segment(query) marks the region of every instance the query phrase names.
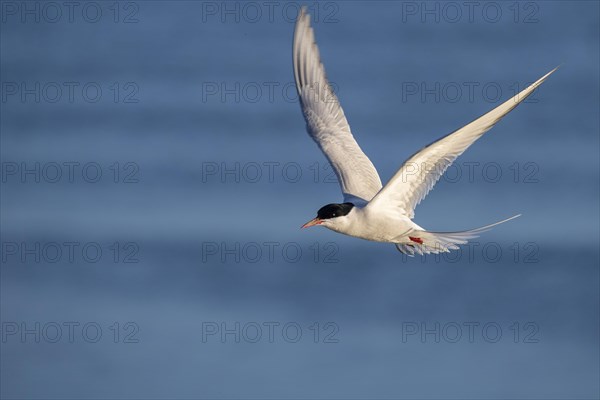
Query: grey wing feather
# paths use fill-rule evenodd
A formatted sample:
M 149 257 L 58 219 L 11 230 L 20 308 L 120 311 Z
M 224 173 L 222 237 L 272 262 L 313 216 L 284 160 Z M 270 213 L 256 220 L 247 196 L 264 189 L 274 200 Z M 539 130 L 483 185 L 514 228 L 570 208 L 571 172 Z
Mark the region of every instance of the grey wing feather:
M 367 207 L 385 209 L 392 212 L 399 212 L 410 218 L 414 218 L 414 209 L 429 192 L 450 165 L 471 145 L 498 122 L 502 118 L 524 100 L 558 68 L 555 68 L 509 100 L 463 127 L 451 133 L 422 149 L 407 160 L 386 185 L 371 201 Z
M 357 203 L 367 203 L 381 189 L 382 185 L 376 169 L 361 149 L 353 136 L 339 101 L 333 92 L 327 80 L 324 68 L 321 62 L 318 48 L 315 42 L 314 32 L 310 25 L 310 17 L 303 8 L 300 13 L 297 21 L 294 35 L 293 54 L 294 75 L 301 106 L 307 125 L 307 131 L 325 155 L 335 172 L 339 182 L 345 201 Z

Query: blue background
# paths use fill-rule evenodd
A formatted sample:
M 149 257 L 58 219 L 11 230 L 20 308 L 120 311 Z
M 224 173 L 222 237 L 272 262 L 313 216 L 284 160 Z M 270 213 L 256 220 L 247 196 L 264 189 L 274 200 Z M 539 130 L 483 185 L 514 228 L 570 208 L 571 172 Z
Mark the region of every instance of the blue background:
M 559 64 L 560 68 L 527 103 L 521 105 L 456 161 L 459 168 L 442 180 L 416 210 L 416 223 L 437 231 L 474 228 L 517 213 L 524 215 L 480 237 L 470 256 L 464 251 L 455 258 L 405 258 L 390 245 L 362 241 L 320 228 L 298 230 L 322 205 L 342 200 L 336 182 L 328 182 L 326 161 L 307 135 L 292 85 L 291 46 L 297 3 L 275 2 L 272 15 L 263 3 L 164 1 L 125 3 L 95 2 L 82 17 L 83 2 L 69 22 L 66 7 L 58 20 L 39 2 L 40 20 L 14 13 L 2 1 L 1 50 L 1 157 L 3 168 L 1 203 L 2 266 L 1 271 L 1 393 L 8 398 L 599 398 L 599 349 L 599 5 L 595 1 L 482 2 L 470 17 L 459 1 L 460 16 L 442 2 L 308 2 L 324 63 L 357 139 L 386 181 L 412 152 L 477 117 Z M 70 183 L 65 173 L 56 183 L 29 175 L 6 175 L 11 166 L 36 165 L 67 162 L 98 163 L 103 175 L 96 183 L 87 182 L 79 172 Z M 64 242 L 97 243 L 104 253 L 96 263 L 76 252 L 72 263 L 64 253 L 56 262 L 11 254 L 11 247 Z M 72 344 L 64 332 L 58 343 L 7 332 L 7 328 L 79 322 Z M 35 88 L 35 84 L 77 82 L 72 102 L 65 90 L 55 103 L 52 85 L 22 99 L 22 84 Z M 463 335 L 453 344 L 451 331 L 406 336 L 408 327 L 434 329 L 461 325 Z M 97 344 L 83 339 L 79 328 L 92 321 L 103 329 Z M 202 336 L 208 325 L 234 329 L 240 322 L 239 343 L 233 334 Z M 296 344 L 281 331 L 286 323 L 298 323 L 303 333 Z M 482 334 L 481 327 L 490 323 L 503 329 L 500 338 Z M 255 323 L 263 327 L 262 338 L 252 344 L 250 329 Z M 103 90 L 100 98 L 82 90 L 90 81 Z M 279 323 L 271 343 L 264 323 Z M 470 341 L 464 323 L 480 324 Z M 272 261 L 265 250 L 267 242 L 277 242 Z M 125 343 L 124 335 L 136 327 L 135 343 Z M 110 246 L 117 241 L 121 250 L 115 263 Z M 110 327 L 117 321 L 120 334 L 116 344 Z M 264 163 L 276 163 L 272 180 Z M 471 180 L 466 163 L 477 163 Z M 131 249 L 135 263 L 122 262 Z M 421 92 L 422 83 L 439 95 Z M 317 344 L 311 327 L 319 323 Z M 114 184 L 114 162 L 121 173 Z M 514 338 L 514 323 L 519 323 L 519 338 Z M 103 14 L 92 23 L 97 7 Z M 472 99 L 465 88 L 475 85 Z M 136 182 L 124 182 L 127 172 Z

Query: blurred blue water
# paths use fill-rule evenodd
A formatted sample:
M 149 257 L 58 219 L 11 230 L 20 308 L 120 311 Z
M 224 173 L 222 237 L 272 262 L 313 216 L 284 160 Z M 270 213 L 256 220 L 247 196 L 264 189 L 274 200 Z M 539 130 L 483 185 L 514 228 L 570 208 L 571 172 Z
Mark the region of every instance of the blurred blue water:
M 464 8 L 456 24 L 444 2 L 326 2 L 309 4 L 323 60 L 358 140 L 386 181 L 412 152 L 478 116 L 557 65 L 562 65 L 528 104 L 523 104 L 459 159 L 457 175 L 447 175 L 417 210 L 416 222 L 435 231 L 477 227 L 520 212 L 524 216 L 490 232 L 455 258 L 405 258 L 389 245 L 365 242 L 321 229 L 298 230 L 324 204 L 341 200 L 336 182 L 328 182 L 326 162 L 306 134 L 291 82 L 291 43 L 296 3 L 275 3 L 271 19 L 264 3 L 250 3 L 263 12 L 259 18 L 243 2 L 119 2 L 117 22 L 113 3 L 97 2 L 103 17 L 93 24 L 75 12 L 73 21 L 48 22 L 40 2 L 41 21 L 12 12 L 23 3 L 2 2 L 0 152 L 3 169 L 1 200 L 2 267 L 1 272 L 1 397 L 6 398 L 598 398 L 599 390 L 598 300 L 599 86 L 599 8 L 597 2 L 482 3 L 470 21 Z M 211 322 L 234 329 L 236 324 L 298 323 L 303 336 L 296 344 L 278 330 L 272 344 L 264 334 L 255 344 L 245 336 L 203 336 Z M 70 322 L 100 324 L 103 334 L 97 343 L 63 337 L 56 343 L 22 334 L 22 327 Z M 455 344 L 445 333 L 405 336 L 412 323 L 428 327 L 462 325 L 464 334 Z M 496 342 L 478 332 L 471 342 L 463 327 L 470 322 L 500 326 L 503 334 Z M 52 184 L 52 164 L 79 162 L 71 183 L 64 167 L 62 178 Z M 103 250 L 97 262 L 84 258 L 79 250 L 88 242 Z M 59 244 L 64 254 L 53 263 L 53 253 L 35 252 L 35 245 Z M 34 167 L 38 162 L 42 176 L 10 174 L 10 168 Z M 123 343 L 129 321 L 136 323 L 138 343 Z M 326 322 L 334 323 L 336 343 L 324 343 Z M 79 243 L 72 263 L 65 254 L 65 242 Z M 62 98 L 51 103 L 51 82 L 63 88 Z M 441 89 L 430 94 L 406 92 L 421 85 Z M 38 81 L 42 89 L 21 99 L 23 85 L 32 89 Z M 96 183 L 87 180 L 97 164 L 103 173 Z M 67 82 L 76 82 L 73 101 L 68 101 Z M 81 176 L 81 167 L 94 162 L 88 175 Z M 110 326 L 119 321 L 117 344 Z M 34 248 L 34 255 L 20 256 L 23 249 Z M 277 243 L 271 260 L 266 246 Z M 458 98 L 450 90 L 458 86 L 464 90 Z M 92 102 L 96 85 L 103 96 Z M 470 83 L 475 88 L 471 99 L 465 90 Z M 314 344 L 314 322 L 321 335 Z M 282 251 L 301 249 L 301 257 Z M 253 180 L 256 164 L 262 176 Z M 91 81 L 90 93 L 80 92 Z

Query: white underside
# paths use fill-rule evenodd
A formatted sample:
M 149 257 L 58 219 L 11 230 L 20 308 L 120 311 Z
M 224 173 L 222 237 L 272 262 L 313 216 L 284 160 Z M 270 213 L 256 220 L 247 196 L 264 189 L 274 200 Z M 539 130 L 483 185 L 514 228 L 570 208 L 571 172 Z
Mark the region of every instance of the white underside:
M 393 243 L 410 243 L 409 235 L 416 231 L 425 231 L 421 227 L 416 224 L 407 217 L 397 213 L 394 215 L 387 213 L 381 213 L 376 210 L 367 208 L 354 207 L 347 216 L 340 217 L 324 220 L 322 225 L 336 232 L 371 241 Z
M 492 224 L 471 230 L 454 232 L 433 232 L 427 231 L 415 223 L 406 216 L 400 213 L 394 215 L 367 207 L 355 207 L 345 216 L 323 220 L 322 225 L 336 232 L 367 240 L 388 243 L 394 243 L 399 251 L 409 255 L 447 252 L 458 249 L 458 245 L 465 244 L 471 239 L 478 237 L 479 235 L 495 226 L 518 217 L 517 215 Z

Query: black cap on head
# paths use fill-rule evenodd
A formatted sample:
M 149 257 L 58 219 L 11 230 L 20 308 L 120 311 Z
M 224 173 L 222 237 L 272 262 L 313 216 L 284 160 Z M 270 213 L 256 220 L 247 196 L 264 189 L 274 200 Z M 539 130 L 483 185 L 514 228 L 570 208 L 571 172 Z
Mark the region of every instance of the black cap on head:
M 320 220 L 333 218 L 347 215 L 355 205 L 351 203 L 343 203 L 341 204 L 329 204 L 323 207 L 319 210 L 317 214 L 317 218 L 322 219 Z

